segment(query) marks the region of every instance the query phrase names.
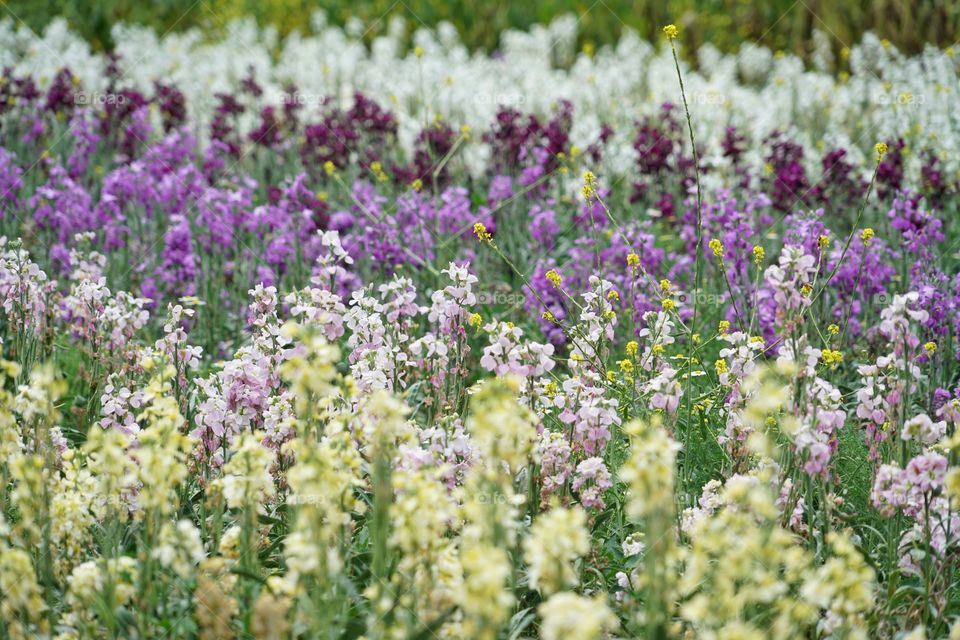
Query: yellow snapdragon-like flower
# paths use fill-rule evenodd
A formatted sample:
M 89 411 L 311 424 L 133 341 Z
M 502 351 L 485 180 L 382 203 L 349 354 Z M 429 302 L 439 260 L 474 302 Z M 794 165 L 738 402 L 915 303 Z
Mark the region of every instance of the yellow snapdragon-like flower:
M 520 379 L 509 377 L 485 381 L 471 402 L 471 413 L 467 425 L 477 448 L 491 464 L 501 461 L 516 471 L 526 465 L 532 452 L 537 433 L 528 409 L 519 402 L 517 397 L 520 387 Z
M 615 631 L 620 626 L 616 616 L 607 605 L 605 597 L 601 594 L 588 598 L 572 592 L 560 592 L 538 606 L 538 611 L 543 621 L 540 629 L 543 640 L 562 640 L 568 638 L 576 638 L 580 640 L 598 640 L 609 637 L 609 632 Z
M 555 593 L 565 588 L 576 586 L 579 582 L 573 563 L 590 550 L 590 536 L 586 527 L 587 517 L 582 508 L 574 508 L 568 509 L 557 507 L 537 517 L 523 541 L 524 557 L 528 566 L 528 578 L 530 587 L 546 595 Z
M 239 438 L 235 451 L 223 468 L 223 477 L 217 480 L 229 508 L 256 508 L 265 503 L 276 494 L 273 479 L 269 472 L 272 459 L 272 453 L 261 445 L 262 435 L 246 433 Z
M 624 425 L 624 430 L 630 437 L 630 457 L 620 469 L 620 477 L 627 486 L 627 514 L 633 518 L 644 518 L 673 506 L 674 494 L 674 462 L 679 446 L 658 422 L 648 423 L 635 420 Z

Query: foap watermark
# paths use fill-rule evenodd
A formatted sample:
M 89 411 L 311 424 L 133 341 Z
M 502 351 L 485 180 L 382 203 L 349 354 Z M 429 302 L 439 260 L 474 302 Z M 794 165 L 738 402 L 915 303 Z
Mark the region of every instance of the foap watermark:
M 689 103 L 694 105 L 711 106 L 722 106 L 727 104 L 728 100 L 725 95 L 717 91 L 707 91 L 703 92 L 695 92 L 689 95 L 688 100 Z
M 519 292 L 497 291 L 479 291 L 475 293 L 478 304 L 485 305 L 516 306 L 521 306 L 525 304 L 526 300 L 526 296 Z
M 726 304 L 726 296 L 702 291 L 695 291 L 693 292 L 679 292 L 673 295 L 675 302 L 679 305 L 691 305 L 695 302 L 698 307 L 719 306 Z
M 498 492 L 486 492 L 480 491 L 472 495 L 473 499 L 480 504 L 505 505 L 509 503 L 510 499 L 505 494 Z
M 284 106 L 316 107 L 325 105 L 329 97 L 323 94 L 308 92 L 304 92 L 297 90 L 292 92 L 283 92 L 280 96 L 279 103 Z
M 332 99 L 330 95 L 297 89 L 291 91 L 279 88 L 268 89 L 264 97 L 266 104 L 277 105 L 284 107 L 317 108 L 328 104 Z
M 879 94 L 874 97 L 874 103 L 883 106 L 913 107 L 917 106 L 921 106 L 925 104 L 925 95 L 921 94 L 915 94 L 911 92 L 905 92 L 898 94 L 893 94 L 885 93 Z
M 870 296 L 871 301 L 874 306 L 881 307 L 885 307 L 890 305 L 893 301 L 893 295 L 883 292 L 881 293 L 877 293 Z
M 295 493 L 287 495 L 285 503 L 292 506 L 318 506 L 328 504 L 331 502 L 328 497 L 318 494 L 300 494 Z
M 479 104 L 490 104 L 502 107 L 518 107 L 526 103 L 527 99 L 526 96 L 518 92 L 491 93 L 483 92 L 479 92 L 473 95 L 473 100 Z
M 111 92 L 97 92 L 79 91 L 74 94 L 74 103 L 78 106 L 104 106 L 111 105 L 121 106 L 127 103 L 128 99 L 125 95 Z

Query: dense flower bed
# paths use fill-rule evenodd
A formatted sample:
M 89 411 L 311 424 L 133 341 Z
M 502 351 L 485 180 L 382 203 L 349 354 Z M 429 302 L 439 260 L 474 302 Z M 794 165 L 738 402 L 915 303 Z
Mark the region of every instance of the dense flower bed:
M 408 56 L 388 37 L 366 49 L 336 29 L 278 44 L 241 22 L 223 44 L 117 28 L 118 55 L 95 56 L 59 26 L 40 39 L 2 26 L 0 93 L 0 335 L 3 339 L 0 554 L 0 633 L 13 637 L 595 638 L 614 637 L 945 637 L 956 632 L 960 418 L 957 245 L 953 101 L 958 71 L 950 50 L 907 59 L 871 37 L 848 53 L 854 73 L 839 80 L 753 47 L 736 59 L 704 49 L 696 74 L 677 63 L 675 29 L 658 48 L 630 38 L 591 57 L 570 55 L 558 26 L 510 36 L 499 57 L 469 56 L 449 33 L 442 42 L 423 32 Z

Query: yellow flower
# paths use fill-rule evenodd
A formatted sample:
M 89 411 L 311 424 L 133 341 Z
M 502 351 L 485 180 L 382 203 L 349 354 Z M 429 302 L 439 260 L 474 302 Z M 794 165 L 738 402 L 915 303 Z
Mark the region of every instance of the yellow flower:
M 383 182 L 388 180 L 387 174 L 383 171 L 381 163 L 377 161 L 373 161 L 370 166 L 371 171 L 376 177 L 378 181 Z
M 666 298 L 661 301 L 662 308 L 666 311 L 669 311 L 675 309 L 676 305 L 675 301 L 670 298 Z
M 765 251 L 763 247 L 759 245 L 754 245 L 753 250 L 754 261 L 757 266 L 761 265 L 765 258 Z
M 884 156 L 888 150 L 888 144 L 881 142 L 875 145 L 875 150 L 877 154 L 877 161 L 879 162 Z
M 579 595 L 571 591 L 564 591 L 555 594 L 538 606 L 537 610 L 542 620 L 540 629 L 542 640 L 558 640 L 562 638 L 579 638 L 583 640 L 594 640 L 608 637 L 620 627 L 617 617 L 606 604 L 606 596 L 599 594 L 589 597 Z
M 326 174 L 331 176 L 335 174 L 337 169 L 335 164 L 329 160 L 324 163 L 323 167 Z
M 663 32 L 669 40 L 675 40 L 678 36 L 678 29 L 674 24 L 670 24 L 663 27 Z
M 930 341 L 923 346 L 927 353 L 931 355 L 935 353 L 937 349 L 937 343 Z
M 632 374 L 634 371 L 634 364 L 632 360 L 628 359 L 625 359 L 618 362 L 621 371 L 625 374 Z
M 417 58 L 421 58 L 423 56 L 424 52 L 423 48 L 419 46 L 418 46 L 414 48 L 414 54 Z
M 553 313 L 549 311 L 543 311 L 541 318 L 549 322 L 556 322 L 556 319 Z
M 718 332 L 721 334 L 726 334 L 729 330 L 731 325 L 729 321 L 723 320 L 718 323 Z
M 469 319 L 469 323 L 471 327 L 478 328 L 482 325 L 482 318 L 479 313 L 473 313 Z
M 670 288 L 671 288 L 671 284 L 670 280 L 666 279 L 661 279 L 659 284 L 661 291 L 665 292 L 669 292 Z
M 864 229 L 861 233 L 860 237 L 865 246 L 866 245 L 869 244 L 872 239 L 875 235 L 874 229 L 868 227 Z
M 722 259 L 724 257 L 724 253 L 725 249 L 721 241 L 717 239 L 712 239 L 709 243 L 709 247 L 713 253 L 715 257 Z
M 422 190 L 423 186 L 423 184 L 422 180 L 418 178 L 414 180 L 411 184 L 411 186 L 414 190 L 418 192 Z
M 626 352 L 628 356 L 634 357 L 638 354 L 638 342 L 634 340 L 630 340 L 626 345 Z
M 607 295 L 607 299 L 614 302 L 619 301 L 620 297 L 618 292 L 614 290 L 610 290 Z
M 800 289 L 801 294 L 805 297 L 809 297 L 813 290 L 811 285 L 809 284 L 803 284 Z
M 714 366 L 717 374 L 721 375 L 728 372 L 728 369 L 726 361 L 722 359 L 715 360 Z
M 821 358 L 824 364 L 830 365 L 833 369 L 838 364 L 843 361 L 843 355 L 840 351 L 828 349 L 824 349 L 821 354 Z
M 825 235 L 820 235 L 818 238 L 818 248 L 822 251 L 829 246 L 830 240 L 829 236 Z
M 827 328 L 828 333 L 832 335 L 838 335 L 840 330 L 839 331 L 839 326 L 836 324 L 830 324 Z
M 489 241 L 492 239 L 492 235 L 488 232 L 485 226 L 482 222 L 476 222 L 473 228 L 474 233 L 480 241 Z
M 627 262 L 628 266 L 635 267 L 639 265 L 640 261 L 638 254 L 634 253 L 629 253 L 627 256 Z
M 546 279 L 555 287 L 559 288 L 562 283 L 562 278 L 559 273 L 555 270 L 551 269 L 545 275 Z
M 586 201 L 589 200 L 594 196 L 596 189 L 596 178 L 592 171 L 586 171 L 583 176 L 584 182 L 581 191 Z

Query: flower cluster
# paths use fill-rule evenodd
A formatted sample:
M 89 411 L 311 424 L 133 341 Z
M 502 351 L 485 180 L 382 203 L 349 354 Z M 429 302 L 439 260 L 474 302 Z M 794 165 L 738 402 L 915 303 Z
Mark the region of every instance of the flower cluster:
M 960 276 L 956 271 L 957 127 L 953 116 L 958 70 L 951 51 L 905 56 L 871 36 L 845 53 L 843 79 L 753 45 L 730 57 L 703 46 L 695 72 L 678 56 L 688 32 L 670 24 L 656 46 L 627 33 L 616 47 L 574 55 L 575 27 L 569 20 L 503 35 L 496 55 L 468 54 L 447 27 L 415 32 L 410 48 L 395 23 L 372 39 L 327 25 L 318 13 L 311 34 L 279 39 L 249 22 L 229 22 L 227 41 L 117 26 L 112 53 L 93 53 L 58 21 L 39 36 L 0 22 L 0 635 L 16 638 L 182 637 L 575 638 L 948 637 L 959 628 L 960 604 L 953 595 L 960 544 Z M 926 96 L 922 109 L 884 102 L 894 87 Z

